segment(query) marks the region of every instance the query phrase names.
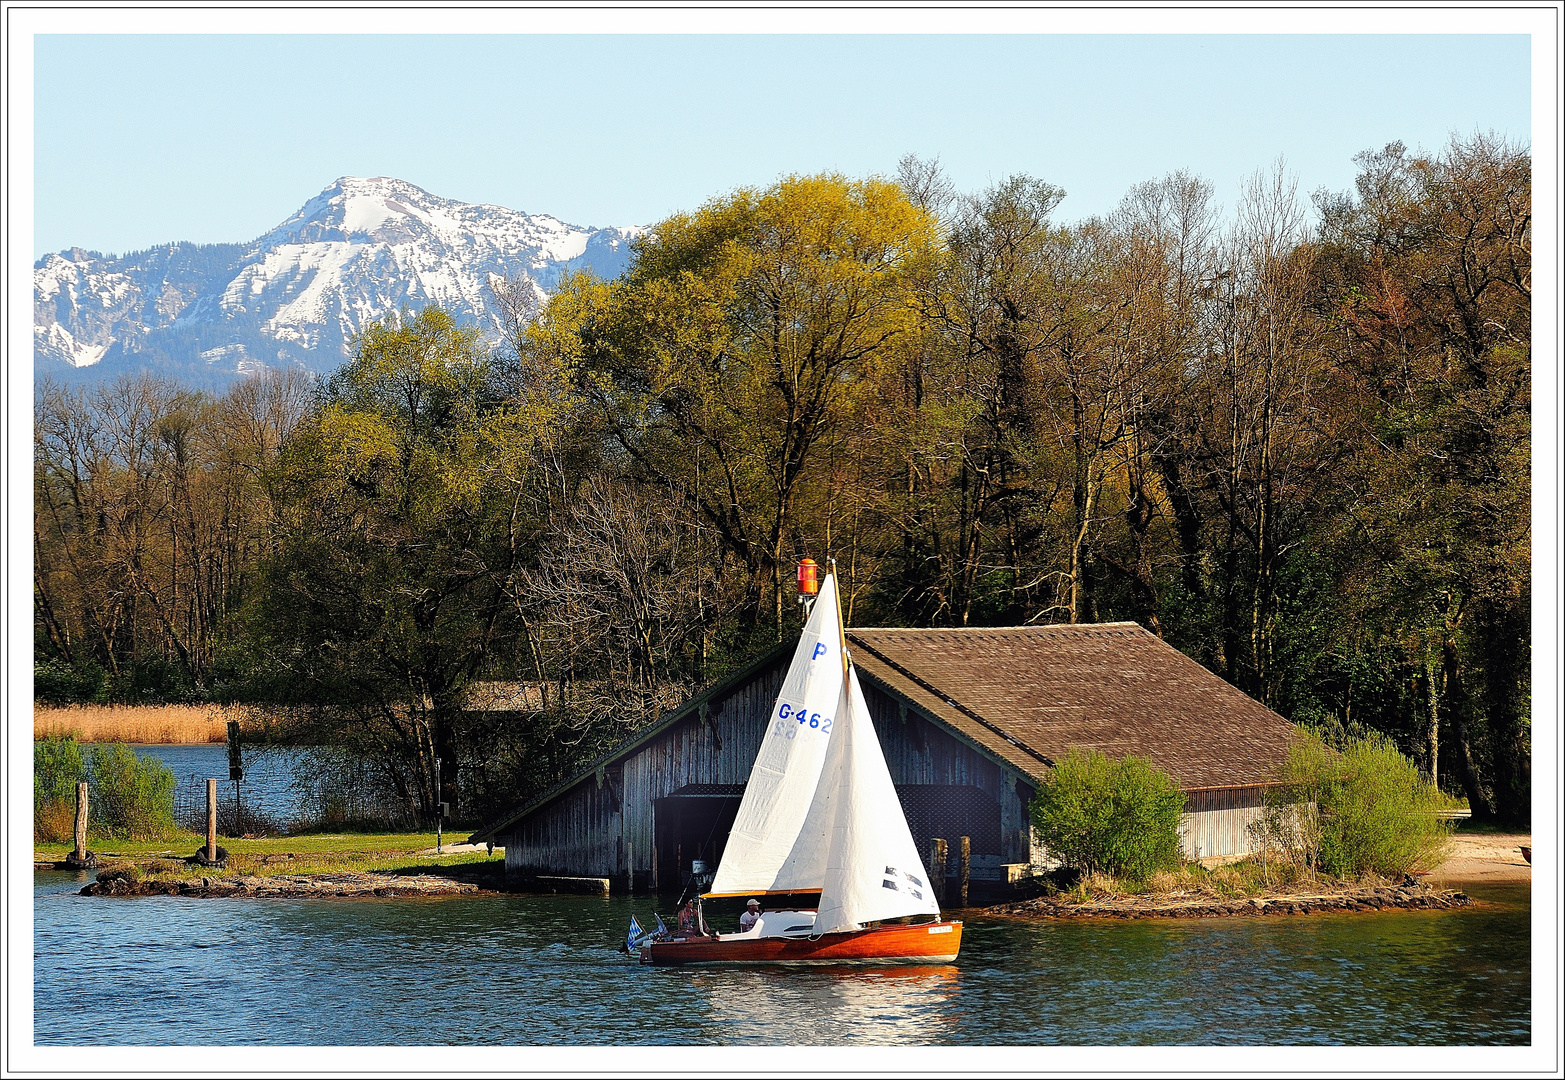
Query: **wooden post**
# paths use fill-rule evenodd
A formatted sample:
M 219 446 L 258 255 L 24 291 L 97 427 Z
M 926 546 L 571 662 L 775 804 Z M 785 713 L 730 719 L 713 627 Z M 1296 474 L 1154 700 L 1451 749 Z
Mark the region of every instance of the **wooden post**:
M 217 858 L 217 791 L 218 781 L 214 778 L 208 778 L 207 783 L 207 842 L 206 857 L 208 862 L 215 862 Z
M 84 862 L 87 854 L 88 802 L 89 798 L 87 782 L 79 782 L 76 786 L 76 810 L 74 832 L 74 857 L 77 862 Z
M 959 840 L 959 907 L 965 909 L 968 905 L 971 852 L 970 836 L 962 836 Z
M 932 838 L 930 850 L 930 864 L 928 870 L 937 902 L 943 905 L 945 901 L 946 889 L 947 842 L 942 838 Z
M 634 841 L 626 841 L 627 888 L 627 895 L 634 895 L 635 891 L 634 873 L 635 874 Z

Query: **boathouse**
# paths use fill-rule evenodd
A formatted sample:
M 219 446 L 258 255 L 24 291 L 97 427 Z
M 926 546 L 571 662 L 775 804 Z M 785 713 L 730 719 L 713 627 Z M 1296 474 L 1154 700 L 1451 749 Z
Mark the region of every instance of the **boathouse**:
M 1182 842 L 1189 858 L 1247 853 L 1247 824 L 1259 814 L 1262 791 L 1286 752 L 1293 725 L 1134 623 L 1004 628 L 848 630 L 847 638 L 896 789 L 919 851 L 928 852 L 931 838 L 971 837 L 973 879 L 1016 880 L 1050 861 L 1034 839 L 1027 811 L 1040 779 L 1071 746 L 1147 757 L 1173 777 L 1188 797 Z M 790 640 L 670 711 L 655 726 L 610 752 L 567 781 L 488 823 L 470 838 L 504 847 L 507 876 L 524 879 L 542 874 L 608 878 L 615 889 L 674 890 L 689 878 L 693 860 L 719 861 L 795 645 Z

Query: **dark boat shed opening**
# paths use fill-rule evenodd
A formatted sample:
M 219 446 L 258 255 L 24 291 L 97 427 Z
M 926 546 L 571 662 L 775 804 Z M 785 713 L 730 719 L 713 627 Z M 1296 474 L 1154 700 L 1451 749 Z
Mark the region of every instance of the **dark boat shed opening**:
M 1026 809 L 1055 758 L 1074 746 L 1145 756 L 1172 775 L 1187 794 L 1184 847 L 1190 857 L 1242 854 L 1248 850 L 1247 824 L 1258 815 L 1262 791 L 1285 754 L 1293 726 L 1134 623 L 1071 626 L 918 630 L 850 629 L 847 637 L 900 802 L 920 851 L 928 853 L 931 838 L 970 837 L 974 880 L 999 882 L 1018 879 L 1051 863 L 1034 838 Z M 688 881 L 693 861 L 719 862 L 793 650 L 790 640 L 667 713 L 658 723 L 554 788 L 486 825 L 470 838 L 504 847 L 507 876 L 521 880 L 545 874 L 609 878 L 614 889 L 676 891 Z

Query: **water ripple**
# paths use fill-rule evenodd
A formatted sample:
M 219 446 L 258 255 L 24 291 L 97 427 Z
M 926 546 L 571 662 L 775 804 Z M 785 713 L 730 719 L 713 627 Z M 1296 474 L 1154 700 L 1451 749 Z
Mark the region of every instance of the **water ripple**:
M 35 1041 L 40 1044 L 209 1042 L 233 1044 L 865 1044 L 1526 1044 L 1530 1039 L 1530 928 L 1525 889 L 1499 895 L 1497 903 L 1467 910 L 1282 919 L 1120 923 L 971 921 L 957 964 L 937 967 L 781 969 L 647 969 L 613 950 L 633 910 L 645 921 L 650 900 L 558 897 L 455 899 L 444 902 L 147 898 L 80 898 L 81 874 L 35 874 Z

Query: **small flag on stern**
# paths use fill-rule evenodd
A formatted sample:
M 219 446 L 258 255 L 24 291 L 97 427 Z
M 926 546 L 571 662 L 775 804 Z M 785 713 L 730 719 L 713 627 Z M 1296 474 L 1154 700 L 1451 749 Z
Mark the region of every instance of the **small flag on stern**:
M 643 931 L 636 919 L 634 915 L 631 915 L 630 926 L 625 945 L 625 952 L 633 952 L 638 946 L 638 940 L 643 935 Z

